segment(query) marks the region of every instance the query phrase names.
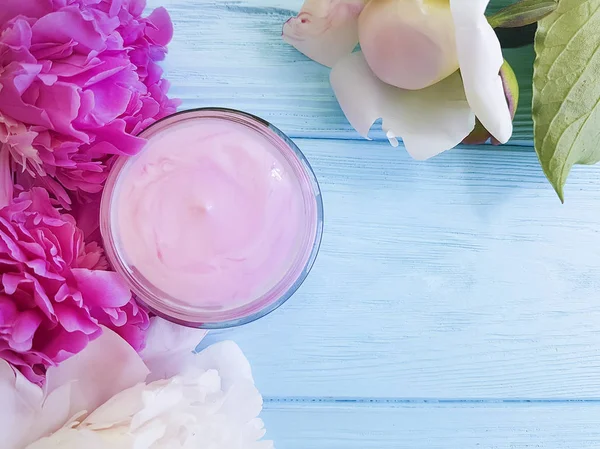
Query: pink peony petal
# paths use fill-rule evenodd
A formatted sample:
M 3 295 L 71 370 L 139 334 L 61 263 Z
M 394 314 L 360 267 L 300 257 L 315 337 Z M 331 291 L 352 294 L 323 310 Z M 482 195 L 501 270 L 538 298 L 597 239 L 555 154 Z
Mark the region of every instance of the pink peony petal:
M 15 322 L 18 312 L 15 303 L 8 297 L 0 294 L 0 328 L 7 326 L 11 323 Z
M 110 78 L 117 73 L 125 71 L 131 68 L 131 63 L 125 58 L 113 57 L 111 58 L 106 58 L 99 64 L 94 66 L 83 74 L 73 78 L 70 80 L 86 88 Z M 137 80 L 137 76 L 130 74 L 133 80 Z
M 68 206 L 71 204 L 71 200 L 64 187 L 59 184 L 56 180 L 49 176 L 45 176 L 41 177 L 38 176 L 36 180 L 32 180 L 29 177 L 29 182 L 31 183 L 31 187 L 37 187 L 42 186 L 42 188 L 52 193 L 59 200 L 60 204 L 68 210 Z M 22 182 L 26 176 L 26 174 L 23 178 L 19 179 L 19 184 L 22 184 Z
M 39 312 L 35 310 L 29 310 L 20 313 L 13 323 L 13 330 L 11 336 L 11 340 L 9 343 L 12 347 L 14 349 L 21 352 L 31 349 L 34 335 L 42 321 L 43 318 Z
M 85 254 L 79 257 L 76 263 L 78 267 L 91 269 L 94 270 L 109 270 L 109 265 L 104 255 L 104 252 L 101 246 L 95 241 L 85 244 Z M 86 236 L 86 240 L 88 237 L 92 240 L 95 233 L 94 231 L 90 236 Z M 101 235 L 99 235 L 98 241 L 101 241 Z
M 2 0 L 2 8 L 0 8 L 0 26 L 12 19 L 20 15 L 26 17 L 40 17 L 51 12 L 53 7 L 52 0 Z
M 60 44 L 52 42 L 44 42 L 31 45 L 30 51 L 37 60 L 44 59 L 58 60 L 70 57 L 73 53 L 73 47 L 77 44 L 73 41 L 71 41 Z
M 73 275 L 77 282 L 78 287 L 82 294 L 86 303 L 91 307 L 119 307 L 123 306 L 129 302 L 131 298 L 131 293 L 125 282 L 119 274 L 109 271 L 92 270 L 81 268 L 76 268 L 72 270 Z
M 72 383 L 72 390 L 70 408 L 70 417 L 84 410 L 92 411 L 116 394 L 139 383 L 144 381 L 149 372 L 142 360 L 126 341 L 107 328 L 103 328 L 101 337 L 89 344 L 85 351 L 81 352 L 57 367 L 49 369 L 47 375 L 47 391 L 51 393 L 61 386 Z
M 283 39 L 308 57 L 324 65 L 332 67 L 342 58 L 352 52 L 358 43 L 358 18 L 367 0 L 306 0 L 298 16 L 290 19 L 283 26 Z
M 8 146 L 5 146 L 0 143 L 0 208 L 8 205 L 12 201 L 13 193 L 13 181 L 11 173 L 10 160 L 10 155 Z
M 126 132 L 126 121 L 119 119 L 117 119 L 98 130 L 97 134 L 103 141 L 111 144 L 118 149 L 118 155 L 133 155 L 138 153 L 142 149 L 146 142 L 144 139 L 131 135 Z
M 30 191 L 21 195 L 19 199 L 23 199 L 25 201 L 30 202 L 29 209 L 31 211 L 49 218 L 61 219 L 61 214 L 58 211 L 53 205 L 49 196 L 48 192 L 43 189 L 33 189 Z M 57 224 L 63 224 L 62 219 Z M 74 224 L 71 217 L 70 223 Z
M 61 77 L 70 78 L 70 81 L 74 77 L 94 68 L 102 64 L 101 59 L 93 58 L 90 60 L 84 55 L 79 55 L 75 54 L 63 60 L 54 61 L 49 72 Z
M 51 126 L 51 123 L 46 112 L 40 108 L 24 102 L 18 88 L 15 84 L 15 78 L 18 80 L 30 76 L 28 66 L 24 67 L 17 63 L 12 63 L 4 68 L 4 72 L 0 74 L 0 85 L 2 85 L 2 89 L 0 89 L 0 112 L 16 120 L 35 125 L 39 125 L 47 127 Z M 22 83 L 22 81 L 17 81 L 17 84 Z
M 29 352 L 24 356 L 6 348 L 7 344 L 4 342 L 0 341 L 0 359 L 4 360 L 13 366 L 14 369 L 20 371 L 24 377 L 34 384 L 41 384 L 45 377 L 45 364 L 51 364 L 52 362 L 44 356 L 34 352 Z
M 95 195 L 74 203 L 71 213 L 75 218 L 79 229 L 83 231 L 85 241 L 101 241 L 101 237 L 99 230 L 101 195 Z M 86 259 L 90 252 L 97 262 L 102 253 L 102 249 L 98 248 L 94 251 L 86 251 Z M 96 264 L 83 263 L 79 260 L 76 267 L 83 268 L 94 269 Z
M 33 34 L 32 43 L 50 42 L 63 43 L 74 41 L 78 43 L 77 47 L 82 47 L 81 52 L 89 52 L 90 50 L 101 51 L 106 47 L 102 36 L 95 28 L 93 22 L 85 19 L 79 7 L 74 5 L 51 13 L 40 18 L 32 27 Z
M 110 123 L 125 113 L 132 94 L 130 90 L 115 83 L 113 79 L 109 78 L 94 85 L 89 89 L 93 94 L 95 107 L 91 114 L 96 124 L 102 126 Z
M 17 93 L 21 96 L 30 88 L 32 84 L 38 77 L 38 76 L 42 70 L 42 66 L 38 64 L 21 63 L 20 65 L 23 70 L 20 74 L 16 74 L 13 80 L 13 85 L 16 89 Z
M 46 111 L 54 129 L 57 131 L 86 143 L 89 141 L 89 137 L 86 133 L 76 130 L 72 124 L 73 120 L 77 118 L 80 105 L 80 96 L 78 87 L 69 83 L 58 82 L 40 91 L 40 96 L 37 102 L 37 106 L 42 108 Z
M 64 281 L 64 278 L 60 275 L 54 272 L 48 271 L 47 261 L 45 259 L 45 254 L 40 254 L 41 259 L 31 260 L 25 262 L 26 266 L 32 269 L 35 274 L 39 276 L 47 279 L 56 280 L 62 282 Z M 37 256 L 36 252 L 37 253 L 43 253 L 40 247 L 35 243 L 21 243 L 21 247 L 29 251 L 33 256 Z
M 397 145 L 396 136 L 402 137 L 408 153 L 415 159 L 426 159 L 452 148 L 461 142 L 474 128 L 475 119 L 466 100 L 459 72 L 428 88 L 416 91 L 400 89 L 383 83 L 373 74 L 361 52 L 356 52 L 341 60 L 331 71 L 331 84 L 343 111 L 354 128 L 364 137 L 368 137 L 369 130 L 377 119 L 382 118 L 382 127 L 392 143 Z
M 88 335 L 93 335 L 97 333 L 98 327 L 91 319 L 89 312 L 85 309 L 72 304 L 67 304 L 64 302 L 55 305 L 54 309 L 56 315 L 60 322 L 62 327 L 68 332 L 75 332 L 80 331 Z
M 163 7 L 158 7 L 148 17 L 146 21 L 154 26 L 146 28 L 146 34 L 156 45 L 165 46 L 172 40 L 173 34 L 173 26 L 168 11 Z
M 111 302 L 96 304 L 97 296 L 92 296 L 90 302 L 86 303 L 83 292 L 79 290 L 73 270 L 85 263 L 92 269 L 105 268 L 101 260 L 101 250 L 92 242 L 85 245 L 82 231 L 75 226 L 75 220 L 70 215 L 62 214 L 55 208 L 46 191 L 37 187 L 22 193 L 0 212 L 0 266 L 9 268 L 2 274 L 3 296 L 14 302 L 15 307 L 12 311 L 2 306 L 2 331 L 0 335 L 0 354 L 33 382 L 43 382 L 46 369 L 50 366 L 63 361 L 84 349 L 89 342 L 100 335 L 99 321 L 113 327 L 119 327 L 119 331 L 135 348 L 141 348 L 144 341 L 144 331 L 147 326 L 147 315 L 132 303 L 130 293 L 125 289 L 125 298 L 115 304 L 114 296 L 110 297 Z M 107 295 L 119 296 L 109 279 Z M 114 313 L 117 318 L 113 322 L 107 317 L 107 312 Z
M 73 332 L 67 332 L 61 327 L 49 331 L 46 336 L 42 330 L 39 331 L 37 337 L 42 341 L 40 344 L 40 351 L 42 352 L 56 364 L 60 364 L 86 348 L 91 338 L 97 338 L 100 334 L 100 327 L 94 336 L 91 336 L 79 331 Z
M 163 74 L 163 69 L 157 64 L 149 64 L 147 70 L 147 76 L 146 83 L 149 85 L 153 85 L 159 82 Z
M 166 54 L 165 44 L 172 38 L 172 24 L 165 10 L 160 8 L 145 19 L 141 15 L 145 6 L 145 0 L 4 0 L 0 13 L 0 168 L 10 175 L 0 177 L 0 284 L 4 294 L 15 306 L 15 310 L 1 309 L 0 355 L 33 382 L 43 384 L 47 369 L 81 351 L 100 334 L 100 324 L 113 329 L 135 349 L 143 349 L 149 316 L 137 306 L 120 278 L 109 271 L 101 247 L 92 239 L 99 239 L 97 227 L 84 234 L 72 217 L 57 210 L 58 203 L 65 208 L 100 193 L 116 155 L 131 155 L 141 150 L 146 141 L 131 135 L 175 110 L 177 102 L 167 97 L 168 83 L 161 78 L 163 71 L 154 63 Z M 18 183 L 25 191 L 14 199 L 10 180 Z
M 501 47 L 495 32 L 489 24 L 484 13 L 490 0 L 450 0 L 450 5 L 455 25 L 457 47 L 460 69 L 464 84 L 466 96 L 473 111 L 484 127 L 501 143 L 505 143 L 510 139 L 513 130 L 512 119 L 500 74 L 500 69 L 504 62 Z
M 46 316 L 52 321 L 56 320 L 55 319 L 54 309 L 52 303 L 45 290 L 37 279 L 25 272 L 25 279 L 24 283 L 29 283 L 33 284 L 33 298 L 35 303 Z
M 127 320 L 127 314 L 122 310 L 105 307 L 102 312 L 109 318 L 109 322 L 115 326 L 120 327 L 126 324 Z
M 123 5 L 124 0 L 112 0 L 109 10 L 109 14 L 111 17 L 115 17 L 120 12 Z
M 120 327 L 113 327 L 114 331 L 122 338 L 129 343 L 136 352 L 143 350 L 146 345 L 146 335 L 145 333 L 148 326 L 143 323 L 147 323 L 148 317 L 146 311 L 141 311 L 140 315 L 144 317 L 137 323 L 132 320 L 130 316 L 128 318 L 128 324 Z
M 30 54 L 31 39 L 32 37 L 31 27 L 28 21 L 22 18 L 17 18 L 3 30 L 0 45 L 2 57 L 5 61 L 15 60 L 24 63 L 36 63 L 36 58 Z
M 2 276 L 2 286 L 4 287 L 4 291 L 7 295 L 11 295 L 15 293 L 21 282 L 26 282 L 22 275 L 18 274 L 10 273 L 3 273 Z
M 130 135 L 175 110 L 176 104 L 166 96 L 166 84 L 161 78 L 162 73 L 154 62 L 163 59 L 166 52 L 165 44 L 172 38 L 172 23 L 165 9 L 159 8 L 146 18 L 140 17 L 146 2 L 142 0 L 56 0 L 24 1 L 5 0 L 0 17 L 0 54 L 5 58 L 0 75 L 0 142 L 8 143 L 18 182 L 28 187 L 41 186 L 51 191 L 66 209 L 73 201 L 68 192 L 99 193 L 107 177 L 109 154 L 134 154 L 142 148 L 143 141 Z M 14 121 L 20 129 L 5 132 L 6 120 Z M 145 108 L 130 106 L 147 99 Z M 109 149 L 112 153 L 102 153 L 101 149 Z

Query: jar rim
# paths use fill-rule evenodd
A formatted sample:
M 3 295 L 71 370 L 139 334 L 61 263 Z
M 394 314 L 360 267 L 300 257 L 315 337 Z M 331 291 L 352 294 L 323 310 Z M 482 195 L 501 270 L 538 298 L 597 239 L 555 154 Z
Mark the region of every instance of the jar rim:
M 118 157 L 109 174 L 102 196 L 100 210 L 100 228 L 104 243 L 106 255 L 111 265 L 125 280 L 140 306 L 165 319 L 185 326 L 206 329 L 220 329 L 238 326 L 252 322 L 270 313 L 282 305 L 295 293 L 305 280 L 314 265 L 321 243 L 323 231 L 323 204 L 319 183 L 308 160 L 294 142 L 275 126 L 261 118 L 239 110 L 224 108 L 207 107 L 181 111 L 168 116 L 145 128 L 138 136 L 144 138 L 150 138 L 168 127 L 178 124 L 185 120 L 199 120 L 208 118 L 235 121 L 268 138 L 290 164 L 303 188 L 303 196 L 310 190 L 309 206 L 315 219 L 302 241 L 302 245 L 292 265 L 283 278 L 265 293 L 243 305 L 226 310 L 209 311 L 189 305 L 184 305 L 157 288 L 138 271 L 127 263 L 118 242 L 114 224 L 114 204 L 122 174 L 135 160 L 136 156 L 122 156 Z

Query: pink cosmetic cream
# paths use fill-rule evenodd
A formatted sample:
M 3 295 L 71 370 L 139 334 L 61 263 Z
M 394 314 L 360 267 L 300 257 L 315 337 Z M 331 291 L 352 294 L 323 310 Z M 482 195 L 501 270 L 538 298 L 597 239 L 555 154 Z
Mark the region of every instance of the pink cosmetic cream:
M 301 285 L 313 265 L 321 241 L 323 218 L 321 194 L 316 178 L 306 159 L 294 143 L 275 127 L 261 119 L 238 111 L 223 109 L 200 109 L 177 113 L 154 124 L 140 134 L 148 142 L 137 156 L 120 158 L 112 169 L 103 194 L 101 209 L 101 227 L 107 254 L 113 266 L 126 280 L 142 306 L 164 318 L 183 325 L 208 329 L 231 327 L 247 323 L 265 315 L 284 303 Z

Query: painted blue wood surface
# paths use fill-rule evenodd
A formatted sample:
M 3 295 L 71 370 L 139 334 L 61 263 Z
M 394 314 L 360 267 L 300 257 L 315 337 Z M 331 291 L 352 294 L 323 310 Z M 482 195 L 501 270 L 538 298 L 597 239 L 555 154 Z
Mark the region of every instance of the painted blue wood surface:
M 477 449 L 487 448 L 504 449 L 561 448 L 584 449 L 597 449 L 600 436 L 598 404 L 432 404 L 370 405 L 308 404 L 268 403 L 264 416 L 270 436 L 275 439 L 278 448 L 293 449 Z
M 291 136 L 359 138 L 342 114 L 329 85 L 329 69 L 313 62 L 282 41 L 281 36 L 282 24 L 301 7 L 303 0 L 150 0 L 150 6 L 166 5 L 174 18 L 176 36 L 170 47 L 170 55 L 164 65 L 173 84 L 172 94 L 184 100 L 183 107 L 220 106 L 237 108 L 258 114 L 275 123 Z M 521 99 L 515 122 L 514 138 L 518 141 L 531 140 L 532 132 L 530 109 L 533 50 L 529 48 L 505 51 L 505 56 L 514 68 L 521 85 Z M 379 129 L 374 129 L 371 136 L 381 139 L 385 138 Z M 493 4 L 510 3 L 511 0 L 499 0 Z
M 295 139 L 312 163 L 322 187 L 326 221 L 322 249 L 313 272 L 297 295 L 275 314 L 241 329 L 226 333 L 240 343 L 252 359 L 259 386 L 267 396 L 490 398 L 600 398 L 600 307 L 598 303 L 600 263 L 599 212 L 593 205 L 600 201 L 600 166 L 578 169 L 571 180 L 567 204 L 561 205 L 543 175 L 531 149 L 487 147 L 453 150 L 425 163 L 411 160 L 407 153 L 383 142 Z
M 227 337 L 238 341 L 251 361 L 258 386 L 264 395 L 267 429 L 279 449 L 394 448 L 598 448 L 600 442 L 600 167 L 576 167 L 566 189 L 567 204 L 561 205 L 541 172 L 531 145 L 456 149 L 425 163 L 412 161 L 402 148 L 392 149 L 375 129 L 375 143 L 359 139 L 342 115 L 328 84 L 328 71 L 281 42 L 281 24 L 303 0 L 150 0 L 149 6 L 167 5 L 175 21 L 175 37 L 164 68 L 185 108 L 211 105 L 240 108 L 264 116 L 292 136 L 311 161 L 322 187 L 327 216 L 322 250 L 313 272 L 299 292 L 282 309 L 244 328 L 211 334 L 204 344 Z M 523 99 L 515 131 L 516 141 L 531 140 L 530 91 L 526 82 L 531 72 L 531 48 L 509 53 L 522 83 Z

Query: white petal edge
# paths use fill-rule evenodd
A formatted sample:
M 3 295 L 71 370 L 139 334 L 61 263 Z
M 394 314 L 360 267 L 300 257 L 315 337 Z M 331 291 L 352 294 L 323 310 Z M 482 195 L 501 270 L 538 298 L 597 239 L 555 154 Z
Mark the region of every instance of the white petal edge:
M 128 416 L 140 413 L 136 420 L 144 421 L 146 415 L 153 415 L 152 409 L 145 410 L 142 400 L 144 394 L 161 394 L 166 391 L 178 391 L 177 387 L 173 390 L 167 387 L 174 381 L 186 387 L 200 388 L 210 392 L 221 390 L 225 393 L 223 400 L 215 405 L 241 425 L 255 418 L 262 410 L 262 399 L 254 384 L 249 363 L 239 346 L 231 341 L 223 341 L 210 346 L 199 353 L 190 353 L 189 358 L 173 378 L 156 380 L 149 384 L 140 384 L 118 394 L 88 416 L 83 422 L 90 429 L 104 429 L 127 420 Z M 160 402 L 163 406 L 180 401 L 178 396 L 166 396 Z
M 48 369 L 47 376 L 47 394 L 48 398 L 63 385 L 71 384 L 70 417 L 84 411 L 91 412 L 116 394 L 139 383 L 144 381 L 150 372 L 136 351 L 123 339 L 108 328 L 103 327 L 102 335 L 91 343 L 81 352 L 63 362 L 59 366 Z
M 186 372 L 167 380 L 161 380 L 147 384 L 143 383 L 117 394 L 82 421 L 63 428 L 51 436 L 33 444 L 27 449 L 79 449 L 87 442 L 86 448 L 147 449 L 158 447 L 177 447 L 254 448 L 273 449 L 273 443 L 269 441 L 256 441 L 265 435 L 264 423 L 257 417 L 262 407 L 262 399 L 252 380 L 248 362 L 238 346 L 231 342 L 221 342 L 210 347 L 195 356 L 198 360 L 192 369 L 188 365 Z
M 194 351 L 207 333 L 207 330 L 195 329 L 178 325 L 158 317 L 153 317 L 150 321 L 150 325 L 147 335 L 146 346 L 140 354 L 150 371 L 147 381 L 151 382 L 155 380 L 169 378 L 180 373 L 185 364 L 189 363 L 194 354 Z
M 358 43 L 358 18 L 367 0 L 306 0 L 300 12 L 297 17 L 289 19 L 283 26 L 283 39 L 298 50 L 310 58 L 326 66 L 331 67 L 340 59 L 353 51 Z
M 226 391 L 232 385 L 239 381 L 244 380 L 254 383 L 250 364 L 239 346 L 232 341 L 222 341 L 212 345 L 191 357 L 190 362 L 184 369 L 181 374 L 186 375 L 189 370 L 200 370 L 207 371 L 212 369 L 218 371 L 223 383 L 223 387 Z
M 399 89 L 384 83 L 373 74 L 361 52 L 356 52 L 344 58 L 333 68 L 330 78 L 333 89 L 342 109 L 352 126 L 363 136 L 368 138 L 369 129 L 377 119 L 382 118 L 382 127 L 392 144 L 397 145 L 396 136 L 401 137 L 407 150 L 412 157 L 418 160 L 427 159 L 456 146 L 474 129 L 475 117 L 467 102 L 461 79 L 458 72 L 430 87 L 416 91 Z
M 504 60 L 500 44 L 496 35 L 486 18 L 484 12 L 490 0 L 450 0 L 450 5 L 455 27 L 457 51 L 460 69 L 467 99 L 476 116 L 487 130 L 501 143 L 506 143 L 512 135 L 513 129 L 512 120 L 503 85 L 499 72 Z
M 20 449 L 29 443 L 53 432 L 65 424 L 69 418 L 70 385 L 65 385 L 57 389 L 52 396 L 44 400 L 44 393 L 42 388 L 32 383 L 19 372 L 13 368 L 5 360 L 0 360 L 0 396 L 1 400 L 0 413 L 0 435 L 2 435 L 2 449 Z
M 27 384 L 19 381 L 17 376 L 23 376 L 14 370 L 6 361 L 0 359 L 0 396 L 1 400 L 0 415 L 0 435 L 2 435 L 2 446 L 8 449 L 18 449 L 22 447 L 28 427 L 32 425 L 35 419 L 36 414 L 41 408 L 43 397 L 43 393 L 41 388 L 31 383 Z M 19 388 L 18 384 L 22 385 L 26 388 Z

